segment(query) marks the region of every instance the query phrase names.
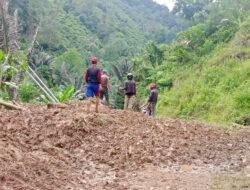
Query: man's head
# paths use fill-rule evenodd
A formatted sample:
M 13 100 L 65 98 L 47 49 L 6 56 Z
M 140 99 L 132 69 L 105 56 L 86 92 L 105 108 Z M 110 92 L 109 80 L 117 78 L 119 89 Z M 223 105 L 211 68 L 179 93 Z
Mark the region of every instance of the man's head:
M 127 76 L 128 81 L 129 80 L 133 80 L 133 74 L 132 73 L 128 73 Z
M 91 64 L 92 64 L 96 65 L 98 62 L 98 61 L 97 57 L 94 56 L 90 58 L 90 60 Z
M 154 83 L 151 83 L 149 86 L 150 90 L 156 89 L 157 87 L 158 86 Z

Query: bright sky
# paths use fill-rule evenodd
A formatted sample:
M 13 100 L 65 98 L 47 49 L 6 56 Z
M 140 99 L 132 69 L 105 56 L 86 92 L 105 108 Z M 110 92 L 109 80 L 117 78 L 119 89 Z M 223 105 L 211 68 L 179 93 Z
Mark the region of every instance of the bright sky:
M 165 5 L 171 10 L 173 9 L 174 5 L 174 0 L 153 0 L 156 2 L 160 4 Z

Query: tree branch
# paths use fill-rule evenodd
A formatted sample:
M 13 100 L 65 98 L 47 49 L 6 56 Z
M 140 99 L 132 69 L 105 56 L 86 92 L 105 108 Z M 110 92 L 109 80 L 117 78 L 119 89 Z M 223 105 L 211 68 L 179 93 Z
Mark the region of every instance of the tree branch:
M 24 110 L 24 108 L 17 106 L 13 104 L 8 103 L 2 100 L 0 100 L 0 105 L 1 105 L 9 109 L 16 110 Z

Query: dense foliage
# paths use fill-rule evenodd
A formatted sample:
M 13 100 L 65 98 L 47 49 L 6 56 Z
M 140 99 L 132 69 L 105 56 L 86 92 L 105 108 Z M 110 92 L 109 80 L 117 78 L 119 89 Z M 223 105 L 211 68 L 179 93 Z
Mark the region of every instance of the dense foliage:
M 148 44 L 144 49 L 140 55 L 134 58 L 136 75 L 140 85 L 139 91 L 143 98 L 148 94 L 147 85 L 151 82 L 157 82 L 160 93 L 160 100 L 158 104 L 158 113 L 163 116 L 179 117 L 188 119 L 193 118 L 213 122 L 224 122 L 235 121 L 235 119 L 250 113 L 250 84 L 249 86 L 250 78 L 249 72 L 250 66 L 250 50 L 249 43 L 250 36 L 249 13 L 250 7 L 248 1 L 224 1 L 200 3 L 198 1 L 178 1 L 174 11 L 185 16 L 184 17 L 194 24 L 186 30 L 178 34 L 176 41 L 169 45 Z M 201 22 L 196 20 L 196 15 L 206 12 Z M 192 14 L 187 8 L 193 10 Z
M 34 68 L 47 84 L 51 88 L 55 91 L 63 91 L 66 86 L 73 86 L 77 89 L 81 88 L 82 79 L 82 75 L 88 64 L 88 60 L 91 55 L 97 55 L 101 61 L 101 66 L 105 68 L 110 72 L 112 71 L 111 65 L 121 66 L 125 60 L 139 52 L 147 40 L 152 39 L 160 43 L 170 42 L 175 38 L 176 32 L 182 30 L 182 25 L 178 21 L 177 17 L 165 7 L 157 4 L 150 0 L 139 1 L 135 0 L 128 1 L 122 0 L 112 0 L 108 1 L 96 0 L 91 1 L 85 0 L 10 0 L 10 13 L 13 14 L 16 9 L 18 9 L 20 32 L 21 49 L 27 50 L 32 40 L 38 26 L 39 27 L 37 39 L 31 58 L 30 65 Z
M 112 101 L 115 108 L 122 108 L 123 100 L 123 93 L 118 86 L 122 86 L 128 72 L 133 72 L 138 83 L 138 96 L 141 102 L 146 99 L 148 92 L 148 84 L 156 81 L 159 91 L 158 115 L 199 119 L 214 122 L 229 122 L 250 113 L 250 82 L 249 70 L 250 60 L 249 37 L 250 31 L 250 7 L 249 0 L 177 0 L 174 8 L 171 12 L 165 7 L 157 4 L 150 0 L 111 0 L 107 1 L 99 0 L 10 0 L 10 15 L 18 9 L 20 32 L 20 50 L 13 54 L 13 60 L 21 58 L 24 72 L 27 65 L 27 51 L 39 26 L 37 39 L 28 61 L 31 67 L 35 69 L 44 82 L 54 91 L 59 100 L 64 102 L 72 98 L 74 91 L 82 88 L 82 76 L 88 65 L 88 60 L 91 55 L 97 55 L 101 62 L 100 66 L 109 72 L 112 77 Z M 19 99 L 23 101 L 47 101 L 37 87 L 30 83 L 26 74 L 19 88 Z M 21 65 L 12 60 L 7 75 L 15 79 L 16 69 Z M 3 64 L 6 55 L 0 51 L 0 60 Z M 2 91 L 1 97 L 9 97 Z

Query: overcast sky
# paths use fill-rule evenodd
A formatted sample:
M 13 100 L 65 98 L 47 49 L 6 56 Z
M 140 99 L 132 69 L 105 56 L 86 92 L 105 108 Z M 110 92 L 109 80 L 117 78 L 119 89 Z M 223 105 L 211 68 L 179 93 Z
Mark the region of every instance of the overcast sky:
M 174 0 L 153 0 L 160 4 L 162 4 L 168 6 L 171 11 L 174 5 Z

